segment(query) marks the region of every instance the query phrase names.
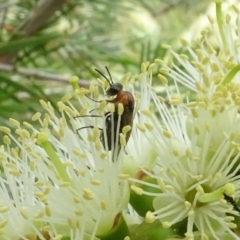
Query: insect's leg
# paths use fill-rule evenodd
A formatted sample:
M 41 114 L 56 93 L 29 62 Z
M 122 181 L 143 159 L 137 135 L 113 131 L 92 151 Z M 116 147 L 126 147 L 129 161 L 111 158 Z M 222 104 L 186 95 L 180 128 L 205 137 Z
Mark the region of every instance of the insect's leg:
M 82 117 L 103 117 L 100 115 L 84 115 L 82 116 L 77 116 L 73 117 L 74 119 Z
M 87 98 L 95 102 L 101 103 L 101 102 L 105 100 L 96 100 L 86 95 L 85 95 Z
M 98 108 L 96 108 L 89 111 L 89 113 L 91 113 L 96 110 L 98 110 Z
M 97 126 L 95 126 L 89 125 L 91 126 L 86 126 L 79 128 L 76 130 L 77 132 L 83 129 L 91 128 L 95 128 Z M 97 127 L 101 132 L 103 129 L 98 127 Z

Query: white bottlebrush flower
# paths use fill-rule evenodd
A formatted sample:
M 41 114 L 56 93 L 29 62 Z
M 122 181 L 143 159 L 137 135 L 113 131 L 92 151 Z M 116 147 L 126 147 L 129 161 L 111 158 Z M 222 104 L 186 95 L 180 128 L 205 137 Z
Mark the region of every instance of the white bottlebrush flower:
M 217 148 L 221 142 L 223 135 L 229 136 L 234 133 L 234 139 L 240 139 L 239 116 L 239 108 L 240 100 L 239 95 L 240 73 L 240 48 L 239 44 L 240 38 L 240 11 L 233 5 L 236 15 L 231 16 L 228 14 L 224 15 L 221 11 L 221 1 L 216 1 L 216 8 L 217 16 L 216 23 L 210 16 L 209 19 L 211 24 L 210 28 L 201 32 L 201 38 L 196 41 L 197 46 L 194 50 L 185 40 L 180 41 L 188 54 L 178 54 L 170 49 L 172 56 L 171 64 L 165 64 L 162 60 L 162 66 L 160 70 L 160 78 L 165 84 L 167 80 L 165 77 L 166 75 L 170 81 L 184 85 L 188 90 L 192 91 L 190 98 L 195 99 L 187 104 L 192 109 L 190 118 L 188 120 L 188 131 L 191 132 L 196 126 L 202 129 L 200 134 L 206 134 L 203 129 L 207 124 L 214 132 L 212 142 L 212 147 Z M 199 144 L 203 144 L 201 138 L 198 138 Z M 216 25 L 220 31 L 216 31 Z
M 36 181 L 35 177 L 30 168 L 26 155 L 18 145 L 21 152 L 18 152 L 17 148 L 10 148 L 10 142 L 15 140 L 6 127 L 0 129 L 4 131 L 9 135 L 4 137 L 4 141 L 6 144 L 6 148 L 0 146 L 0 151 L 1 167 L 2 171 L 0 179 L 0 239 L 7 240 L 20 239 L 24 240 L 35 239 L 44 239 L 44 231 L 45 223 L 38 220 L 44 213 L 45 209 L 45 205 L 35 197 L 35 192 L 37 192 L 38 187 L 35 185 Z
M 187 219 L 185 234 L 188 239 L 192 239 L 194 235 L 194 226 L 196 226 L 202 237 L 212 237 L 220 240 L 220 236 L 227 233 L 233 239 L 238 237 L 232 232 L 231 228 L 237 227 L 233 222 L 234 217 L 227 217 L 228 212 L 238 216 L 239 213 L 235 211 L 227 204 L 223 200 L 224 194 L 233 196 L 234 193 L 237 198 L 240 196 L 240 176 L 236 175 L 240 168 L 237 164 L 240 156 L 239 148 L 231 138 L 223 137 L 219 144 L 218 148 L 213 149 L 211 144 L 215 133 L 211 128 L 204 128 L 205 134 L 201 134 L 201 128 L 197 129 L 189 134 L 186 129 L 188 112 L 192 112 L 184 104 L 180 104 L 167 108 L 165 103 L 160 101 L 153 92 L 153 99 L 160 112 L 162 119 L 162 125 L 155 123 L 154 133 L 155 138 L 151 141 L 156 150 L 158 159 L 157 164 L 152 172 L 142 169 L 143 172 L 156 179 L 158 184 L 145 183 L 135 179 L 131 179 L 133 182 L 145 184 L 159 190 L 159 193 L 155 193 L 141 192 L 144 194 L 155 196 L 153 203 L 155 211 L 146 215 L 146 219 L 150 222 L 158 218 L 166 228 Z M 204 145 L 197 145 L 198 138 L 202 138 Z
M 153 132 L 155 136 L 151 141 L 157 152 L 157 164 L 152 172 L 144 169 L 141 170 L 156 180 L 158 184 L 145 183 L 136 179 L 130 179 L 134 182 L 141 183 L 159 189 L 159 193 L 152 193 L 141 191 L 136 188 L 137 193 L 155 196 L 153 203 L 155 211 L 147 213 L 146 220 L 150 222 L 159 219 L 165 227 L 175 227 L 177 223 L 186 221 L 185 228 L 185 235 L 187 239 L 224 239 L 239 239 L 232 229 L 236 228 L 233 215 L 240 215 L 230 204 L 226 204 L 229 198 L 234 201 L 240 197 L 240 177 L 238 173 L 240 168 L 239 161 L 240 152 L 239 83 L 239 34 L 234 38 L 232 32 L 230 22 L 230 16 L 226 15 L 226 24 L 219 25 L 223 44 L 218 46 L 219 50 L 215 51 L 211 45 L 206 31 L 202 31 L 202 37 L 198 42 L 198 49 L 193 50 L 185 41 L 181 41 L 190 53 L 190 59 L 185 55 L 178 54 L 172 51 L 173 59 L 177 60 L 177 64 L 172 61 L 169 66 L 160 60 L 156 61 L 162 65 L 159 76 L 165 86 L 166 94 L 166 99 L 160 99 L 152 92 L 152 100 L 161 117 L 161 122 L 152 117 Z M 189 95 L 181 93 L 179 89 L 179 82 L 193 92 Z M 218 22 L 221 17 L 220 2 L 217 2 Z M 170 88 L 167 77 L 174 81 L 175 89 Z M 237 13 L 237 31 L 239 31 L 239 13 Z
M 21 170 L 17 169 L 26 180 L 31 177 L 31 182 L 27 183 L 19 180 L 18 174 L 12 176 L 16 183 L 11 190 L 16 192 L 21 190 L 17 183 L 25 184 L 24 188 L 31 184 L 34 186 L 28 192 L 24 191 L 21 196 L 23 203 L 25 197 L 30 199 L 32 204 L 25 203 L 36 208 L 28 216 L 36 216 L 38 208 L 37 202 L 42 208 L 36 219 L 44 226 L 44 232 L 53 238 L 59 236 L 69 236 L 72 240 L 87 239 L 95 239 L 99 236 L 106 234 L 121 220 L 121 211 L 126 208 L 129 198 L 129 188 L 127 179 L 127 175 L 122 174 L 123 156 L 123 147 L 118 155 L 114 155 L 114 151 L 106 151 L 104 148 L 100 138 L 101 132 L 98 127 L 103 128 L 105 123 L 104 110 L 106 107 L 106 102 L 97 104 L 83 95 L 88 92 L 96 94 L 97 90 L 94 86 L 90 86 L 90 90 L 79 89 L 75 91 L 73 95 L 78 101 L 77 110 L 69 100 L 70 96 L 65 96 L 62 101 L 58 103 L 61 118 L 57 117 L 56 110 L 53 109 L 49 103 L 41 102 L 44 109 L 48 112 L 42 120 L 40 112 L 33 116 L 33 121 L 39 121 L 41 128 L 39 131 L 26 122 L 23 127 L 16 120 L 11 120 L 17 129 L 19 139 L 14 138 L 5 127 L 1 129 L 7 133 L 6 140 L 10 136 L 19 149 L 18 158 L 13 157 L 7 158 L 12 155 L 10 145 L 5 148 L 6 154 L 2 153 L 1 157 L 7 166 L 12 163 L 21 166 Z M 90 118 L 82 117 L 84 115 L 89 115 L 87 112 L 97 107 L 98 108 L 93 114 L 96 112 L 103 117 Z M 128 129 L 120 134 L 122 147 L 126 144 L 125 135 Z M 94 124 L 95 128 L 88 128 L 77 131 L 77 129 Z M 24 230 L 18 238 L 24 239 Z M 71 126 L 67 122 L 70 117 Z M 111 112 L 112 110 L 111 106 L 107 106 Z M 3 175 L 0 181 L 5 181 Z M 21 207 L 17 205 L 15 208 Z
M 139 76 L 139 82 L 135 82 L 135 88 L 136 86 L 140 89 L 139 92 L 135 92 L 135 90 L 132 86 L 131 91 L 136 97 L 136 106 L 134 118 L 134 123 L 132 128 L 131 137 L 126 147 L 126 151 L 127 153 L 124 157 L 124 172 L 134 176 L 142 167 L 150 169 L 156 164 L 156 156 L 155 150 L 150 140 L 152 137 L 153 124 L 150 121 L 150 117 L 155 114 L 150 110 L 151 102 L 151 91 L 150 87 L 152 83 L 152 70 L 155 66 L 155 64 L 149 65 L 149 61 L 142 64 L 142 72 Z

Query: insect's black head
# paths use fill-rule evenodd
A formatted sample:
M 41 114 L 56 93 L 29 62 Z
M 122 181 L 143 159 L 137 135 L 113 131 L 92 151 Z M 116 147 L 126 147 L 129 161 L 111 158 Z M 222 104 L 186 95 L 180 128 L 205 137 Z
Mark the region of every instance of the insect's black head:
M 106 92 L 108 96 L 113 96 L 117 95 L 121 90 L 122 92 L 123 86 L 123 85 L 119 83 L 114 83 L 112 79 L 111 75 L 107 67 L 105 66 L 106 69 L 108 73 L 109 77 L 109 79 L 100 71 L 98 69 L 94 69 L 106 79 L 110 86 L 107 90 Z
M 107 90 L 106 92 L 108 96 L 113 96 L 117 95 L 121 90 L 122 92 L 123 86 L 123 85 L 119 83 L 115 83 L 111 85 L 110 86 Z

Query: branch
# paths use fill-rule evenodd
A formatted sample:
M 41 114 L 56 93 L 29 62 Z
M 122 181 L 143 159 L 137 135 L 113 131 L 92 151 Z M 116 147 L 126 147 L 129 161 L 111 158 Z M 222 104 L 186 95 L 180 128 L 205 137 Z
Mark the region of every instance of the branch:
M 10 72 L 14 74 L 15 73 L 29 78 L 34 77 L 43 80 L 47 80 L 63 82 L 64 84 L 68 84 L 69 82 L 69 77 L 71 76 L 66 76 L 54 74 L 34 69 L 28 69 L 20 67 L 12 66 L 14 65 L 4 64 L 0 63 L 0 69 L 1 71 Z M 79 82 L 79 86 L 87 88 L 89 87 L 90 82 L 87 80 L 80 79 Z
M 41 0 L 37 5 L 30 14 L 23 24 L 19 29 L 23 34 L 25 36 L 31 36 L 41 29 L 48 20 L 54 13 L 56 10 L 60 9 L 65 2 L 67 2 L 67 0 Z
M 43 0 L 39 1 L 35 8 L 30 13 L 27 19 L 20 25 L 15 33 L 13 33 L 13 40 L 12 38 L 13 41 L 17 35 L 17 39 L 19 39 L 26 38 L 35 34 L 42 28 L 49 19 L 49 18 L 53 16 L 54 12 L 60 9 L 65 2 L 67 2 L 67 0 Z M 5 55 L 1 56 L 1 62 L 4 63 L 9 63 L 14 59 L 17 54 L 17 52 L 13 53 L 9 53 Z

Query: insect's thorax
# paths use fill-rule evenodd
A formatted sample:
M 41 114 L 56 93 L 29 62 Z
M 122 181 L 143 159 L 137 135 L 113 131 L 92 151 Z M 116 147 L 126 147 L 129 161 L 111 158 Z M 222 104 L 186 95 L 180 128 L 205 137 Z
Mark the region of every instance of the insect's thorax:
M 130 112 L 132 111 L 133 113 L 134 107 L 134 98 L 131 92 L 127 91 L 123 91 L 119 92 L 117 96 L 112 100 L 110 101 L 115 104 L 115 110 L 116 112 L 118 108 L 118 104 L 121 103 L 123 104 L 124 110 L 130 111 Z

